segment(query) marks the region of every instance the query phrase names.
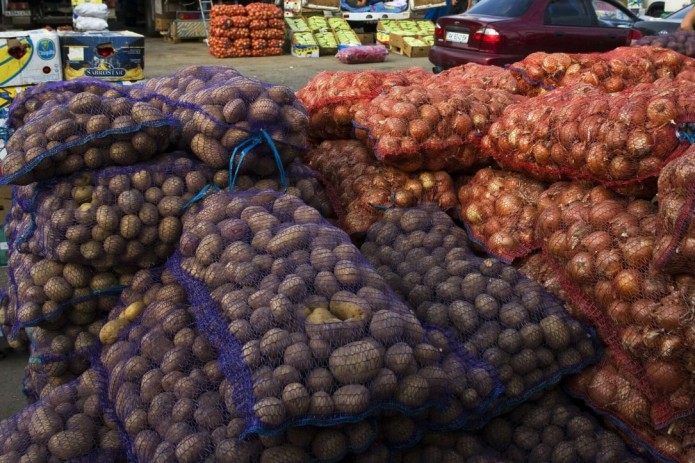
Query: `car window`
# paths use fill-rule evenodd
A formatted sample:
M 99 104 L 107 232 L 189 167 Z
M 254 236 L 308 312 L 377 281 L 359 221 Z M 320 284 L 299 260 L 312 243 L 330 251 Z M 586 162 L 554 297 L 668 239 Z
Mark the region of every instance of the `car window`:
M 551 25 L 574 26 L 591 26 L 593 23 L 592 17 L 587 8 L 584 0 L 551 0 L 546 8 L 545 15 L 545 23 Z
M 667 18 L 672 19 L 683 19 L 686 15 L 692 8 L 692 5 L 689 5 L 689 6 L 682 9 L 668 16 L 667 17 Z
M 519 17 L 526 13 L 535 0 L 482 0 L 466 12 L 467 14 L 478 15 L 486 15 L 506 17 Z
M 626 13 L 619 8 L 612 4 L 602 0 L 593 0 L 592 5 L 595 11 L 600 26 L 605 27 L 629 27 L 633 22 L 632 18 Z

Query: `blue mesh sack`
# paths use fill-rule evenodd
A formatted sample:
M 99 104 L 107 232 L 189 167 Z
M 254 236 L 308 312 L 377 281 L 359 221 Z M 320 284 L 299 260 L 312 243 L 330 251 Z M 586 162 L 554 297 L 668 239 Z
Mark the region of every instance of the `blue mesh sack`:
M 369 449 L 350 460 L 359 463 L 447 463 L 451 462 L 464 463 L 607 463 L 638 463 L 653 460 L 630 449 L 618 433 L 603 426 L 593 414 L 584 409 L 559 389 L 552 389 L 536 396 L 510 413 L 495 418 L 477 432 L 459 431 L 441 432 L 425 430 L 420 433 L 417 445 L 407 449 L 398 449 L 398 435 L 413 433 L 418 424 L 403 420 L 394 428 L 392 424 L 377 419 L 378 433 Z
M 173 252 L 181 231 L 181 216 L 188 201 L 192 199 L 212 181 L 212 171 L 200 162 L 186 157 L 184 153 L 177 152 L 159 158 L 155 161 L 123 167 L 115 167 L 85 172 L 39 184 L 27 211 L 31 216 L 33 228 L 16 241 L 20 250 L 28 249 L 34 254 L 63 262 L 106 267 L 129 266 L 136 268 L 150 268 L 162 264 Z
M 88 370 L 76 380 L 57 387 L 44 395 L 35 403 L 27 407 L 12 417 L 0 422 L 0 461 L 7 462 L 86 462 L 113 463 L 127 461 L 116 424 L 110 417 L 112 413 L 109 409 L 102 406 L 101 397 L 104 389 L 102 380 L 95 370 Z
M 210 334 L 199 326 L 196 314 L 200 308 L 189 303 L 185 292 L 168 271 L 142 270 L 136 274 L 130 287 L 123 292 L 119 305 L 111 314 L 101 333 L 104 346 L 99 360 L 94 362 L 108 380 L 107 402 L 113 405 L 123 442 L 132 462 L 202 461 L 206 459 L 223 462 L 274 461 L 282 456 L 287 461 L 334 463 L 353 453 L 362 452 L 371 445 L 376 435 L 376 423 L 372 420 L 326 428 L 304 427 L 291 429 L 273 436 L 250 436 L 243 440 L 239 439 L 245 430 L 244 421 L 238 417 L 233 386 L 235 378 L 230 376 L 223 357 L 208 341 Z M 260 372 L 268 382 L 278 381 L 277 386 L 291 391 L 300 379 L 300 371 L 287 365 L 273 369 L 269 367 Z
M 405 414 L 417 414 L 453 395 L 457 395 L 460 405 L 455 419 L 464 420 L 475 414 L 499 393 L 500 385 L 483 362 L 472 360 L 455 341 L 436 327 L 423 326 L 389 289 L 385 281 L 369 266 L 345 233 L 325 222 L 317 211 L 291 196 L 264 190 L 234 194 L 219 192 L 192 206 L 184 218 L 184 229 L 177 252 L 167 265 L 196 308 L 196 321 L 203 326 L 231 374 L 238 417 L 244 420 L 244 434 L 274 434 L 288 427 L 356 422 L 382 409 L 394 409 Z M 285 365 L 303 372 L 302 380 L 296 387 L 297 405 L 284 402 L 283 391 L 260 372 Z M 451 384 L 457 384 L 456 392 L 448 390 Z
M 11 128 L 16 130 L 31 120 L 34 114 L 41 109 L 47 109 L 54 108 L 67 102 L 78 93 L 89 93 L 106 98 L 116 98 L 128 95 L 128 87 L 94 78 L 80 78 L 70 81 L 48 82 L 41 83 L 31 87 L 20 93 L 13 99 L 8 111 L 8 117 Z
M 191 66 L 183 69 L 172 75 L 148 81 L 142 88 L 131 89 L 131 95 L 148 97 L 153 105 L 161 105 L 162 110 L 177 119 L 182 125 L 181 147 L 191 151 L 209 166 L 218 169 L 226 167 L 233 168 L 241 173 L 267 176 L 275 172 L 278 159 L 285 166 L 308 148 L 307 137 L 308 118 L 306 110 L 289 87 L 264 83 L 241 75 L 233 68 L 202 66 Z
M 71 96 L 67 102 L 55 106 L 45 105 L 28 117 L 27 123 L 14 132 L 7 144 L 7 155 L 1 162 L 2 175 L 0 184 L 25 184 L 71 174 L 84 169 L 96 169 L 111 165 L 131 165 L 151 158 L 157 154 L 165 151 L 177 136 L 178 121 L 145 101 L 135 101 L 126 96 L 109 97 L 88 92 L 80 92 Z
M 478 422 L 468 422 L 467 427 L 480 427 L 489 419 L 523 402 L 540 389 L 558 382 L 564 375 L 576 373 L 599 358 L 601 347 L 592 329 L 571 317 L 565 312 L 562 302 L 531 280 L 523 276 L 514 268 L 496 259 L 477 257 L 469 246 L 465 232 L 434 204 L 430 203 L 409 209 L 389 209 L 382 220 L 371 226 L 361 250 L 377 271 L 414 312 L 421 323 L 436 326 L 461 343 L 466 352 L 490 365 L 504 385 L 504 392 Z M 431 417 L 431 426 L 439 429 L 456 428 L 460 425 L 446 416 L 459 405 L 453 402 L 450 410 L 436 410 Z
M 8 265 L 9 282 L 7 319 L 11 322 L 10 337 L 17 337 L 22 329 L 31 326 L 55 327 L 67 321 L 77 325 L 88 325 L 113 308 L 119 294 L 132 278 L 132 270 L 128 268 L 98 268 L 72 263 L 65 264 L 52 260 L 10 250 Z

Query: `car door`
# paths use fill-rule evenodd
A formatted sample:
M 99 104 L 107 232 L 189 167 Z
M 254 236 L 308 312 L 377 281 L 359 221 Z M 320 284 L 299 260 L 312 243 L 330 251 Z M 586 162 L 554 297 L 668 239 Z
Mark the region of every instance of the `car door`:
M 592 41 L 601 48 L 592 51 L 607 51 L 622 46 L 626 46 L 631 29 L 634 24 L 636 17 L 613 3 L 606 0 L 591 0 L 590 4 L 594 14 L 596 15 L 598 28 L 594 32 L 591 37 L 586 39 Z
M 584 0 L 549 0 L 545 8 L 543 20 L 544 25 L 542 38 L 543 44 L 541 49 L 546 52 L 557 52 L 576 53 L 589 51 L 595 44 L 587 43 L 588 39 L 597 35 L 598 26 L 595 13 L 589 3 Z

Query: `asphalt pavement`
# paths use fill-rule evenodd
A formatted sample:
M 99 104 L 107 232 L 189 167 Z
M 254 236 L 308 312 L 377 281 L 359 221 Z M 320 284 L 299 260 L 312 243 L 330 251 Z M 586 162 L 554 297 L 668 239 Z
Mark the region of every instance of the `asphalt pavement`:
M 170 74 L 181 68 L 192 65 L 218 65 L 234 67 L 244 75 L 266 82 L 287 86 L 296 91 L 305 85 L 313 76 L 322 71 L 342 70 L 347 71 L 370 70 L 386 71 L 418 66 L 431 71 L 431 65 L 426 57 L 412 58 L 395 54 L 389 54 L 383 63 L 346 65 L 340 62 L 333 56 L 325 56 L 318 58 L 298 58 L 288 54 L 281 56 L 269 57 L 217 59 L 210 55 L 205 44 L 199 41 L 191 41 L 176 43 L 169 43 L 159 38 L 146 39 L 145 52 L 145 78 L 151 78 Z M 0 420 L 13 415 L 23 408 L 27 403 L 22 393 L 22 381 L 28 358 L 27 353 L 7 352 L 6 345 L 0 338 L 0 349 L 8 355 L 0 359 Z M 1 268 L 0 273 L 4 273 L 5 268 Z M 4 279 L 0 276 L 0 282 Z

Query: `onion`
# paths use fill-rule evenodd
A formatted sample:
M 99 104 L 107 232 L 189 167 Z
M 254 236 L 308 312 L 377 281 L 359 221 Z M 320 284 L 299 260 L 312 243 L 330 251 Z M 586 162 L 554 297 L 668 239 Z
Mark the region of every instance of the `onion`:
M 616 180 L 627 180 L 631 178 L 635 175 L 636 170 L 636 166 L 631 160 L 624 156 L 615 156 L 610 162 L 608 172 L 610 178 Z
M 505 227 L 502 226 L 502 223 L 498 217 L 492 216 L 486 222 L 483 226 L 482 233 L 486 236 L 490 236 L 496 233 Z
M 644 325 L 648 324 L 651 320 L 652 315 L 653 311 L 656 306 L 654 302 L 644 299 L 639 299 L 631 304 L 630 309 L 630 314 L 635 324 L 640 325 Z
M 617 249 L 606 249 L 598 253 L 595 260 L 595 265 L 598 276 L 610 279 L 613 279 L 619 272 L 623 270 L 623 264 L 620 253 Z
M 631 321 L 630 308 L 630 304 L 623 301 L 616 300 L 608 305 L 607 313 L 610 318 L 615 322 L 621 324 L 629 324 Z M 605 282 L 598 282 L 601 283 L 607 283 Z
M 566 264 L 566 270 L 572 281 L 578 284 L 582 284 L 590 282 L 595 278 L 594 273 L 594 260 L 591 254 L 586 252 L 579 252 Z
M 687 314 L 687 310 L 684 306 L 673 301 L 672 303 L 668 303 L 655 306 L 655 310 L 653 314 L 654 322 L 660 327 L 666 330 L 675 330 L 679 328 L 683 320 Z
M 664 97 L 651 100 L 648 104 L 646 110 L 647 118 L 653 125 L 658 126 L 666 125 L 675 120 L 678 116 L 678 111 L 674 102 L 670 98 Z
M 614 404 L 616 400 L 618 391 L 615 382 L 615 375 L 616 374 L 604 369 L 597 372 L 592 379 L 587 388 L 587 394 L 589 398 L 596 407 L 600 409 L 604 409 Z
M 351 114 L 350 107 L 346 105 L 342 104 L 337 104 L 333 109 L 333 117 L 336 123 L 340 125 L 350 125 L 353 119 L 353 115 Z
M 615 219 L 617 215 L 626 209 L 621 201 L 615 200 L 607 200 L 599 203 L 592 207 L 589 211 L 588 220 L 595 227 L 601 229 L 607 229 L 610 222 Z
M 642 278 L 638 271 L 633 269 L 627 269 L 619 272 L 613 279 L 613 284 L 616 291 L 616 295 L 623 300 L 633 300 L 638 297 L 641 291 Z
M 629 202 L 626 211 L 634 216 L 639 219 L 652 215 L 656 213 L 656 208 L 654 204 L 646 200 L 636 200 Z
M 618 415 L 625 418 L 634 425 L 641 425 L 647 423 L 650 417 L 650 413 L 649 404 L 643 396 L 635 391 L 631 391 L 630 395 L 626 398 L 618 403 L 616 409 Z
M 560 230 L 553 233 L 548 240 L 547 245 L 548 251 L 552 256 L 564 258 L 567 253 L 567 235 L 562 231 Z
M 668 335 L 663 337 L 659 345 L 658 349 L 658 353 L 659 357 L 665 360 L 674 359 L 674 360 L 682 354 L 683 345 L 683 341 L 681 337 L 673 335 Z
M 677 390 L 687 379 L 685 372 L 672 363 L 663 361 L 647 361 L 645 367 L 646 377 L 653 386 L 660 392 L 665 394 L 669 394 Z
M 587 222 L 588 225 L 589 212 L 588 207 L 580 201 L 577 201 L 568 205 L 562 212 L 562 222 L 566 225 L 571 225 L 577 222 Z
M 523 205 L 521 199 L 517 196 L 511 193 L 502 193 L 495 202 L 495 213 L 502 216 L 515 216 L 519 214 Z
M 497 231 L 488 238 L 487 244 L 490 249 L 494 253 L 506 253 L 514 251 L 518 249 L 518 243 L 511 234 L 505 231 Z
M 408 179 L 403 186 L 407 190 L 418 200 L 421 198 L 423 192 L 423 188 L 422 184 L 418 181 L 414 179 Z
M 478 225 L 484 222 L 487 219 L 483 215 L 481 208 L 476 204 L 474 203 L 467 206 L 464 214 L 466 222 L 472 225 Z
M 640 234 L 639 222 L 634 216 L 625 212 L 623 212 L 614 217 L 614 218 L 610 223 L 610 232 L 614 238 L 626 238 Z
M 536 235 L 540 238 L 548 237 L 552 233 L 559 229 L 561 225 L 561 211 L 559 207 L 555 206 L 552 206 L 542 210 L 538 217 L 536 228 Z
M 456 115 L 453 120 L 452 125 L 453 131 L 457 134 L 463 137 L 467 136 L 470 131 L 471 131 L 473 126 L 473 122 L 469 116 L 465 114 L 461 113 Z
M 597 143 L 590 145 L 586 153 L 585 161 L 588 172 L 598 177 L 605 177 L 608 171 L 610 164 L 610 157 L 605 145 Z
M 612 243 L 612 239 L 609 233 L 602 231 L 597 231 L 590 234 L 584 238 L 581 242 L 581 246 L 592 255 L 595 255 L 601 251 L 609 249 Z
M 660 434 L 656 436 L 653 446 L 660 452 L 672 458 L 677 459 L 683 456 L 683 448 L 680 442 L 674 438 L 666 435 Z M 689 459 L 683 459 L 683 461 L 692 461 Z
M 426 139 L 430 136 L 431 130 L 430 126 L 425 120 L 421 119 L 412 119 L 408 124 L 407 128 L 408 132 L 415 140 L 422 141 Z
M 630 237 L 620 246 L 625 261 L 628 266 L 635 268 L 644 268 L 651 262 L 655 243 L 653 238 L 645 237 Z
M 636 326 L 631 325 L 624 330 L 621 337 L 623 347 L 634 356 L 639 357 L 643 357 L 646 351 L 646 348 L 644 344 L 644 340 L 642 335 Z
M 601 280 L 596 282 L 593 288 L 593 294 L 596 301 L 599 305 L 603 308 L 609 307 L 616 298 L 614 290 L 611 281 Z
M 670 286 L 668 281 L 666 281 L 667 276 L 660 274 L 653 274 L 644 280 L 642 290 L 644 297 L 654 301 L 661 300 L 665 296 L 671 292 Z
M 435 107 L 429 104 L 426 104 L 419 107 L 419 111 L 420 117 L 424 120 L 434 129 L 440 121 L 440 117 L 439 113 Z

